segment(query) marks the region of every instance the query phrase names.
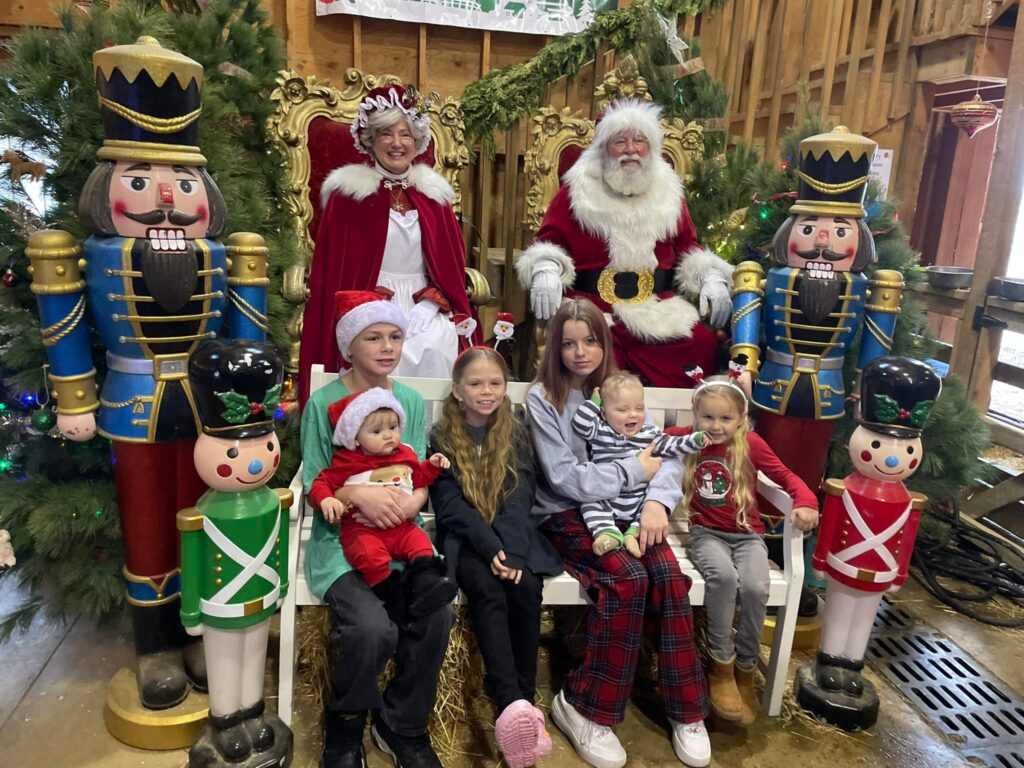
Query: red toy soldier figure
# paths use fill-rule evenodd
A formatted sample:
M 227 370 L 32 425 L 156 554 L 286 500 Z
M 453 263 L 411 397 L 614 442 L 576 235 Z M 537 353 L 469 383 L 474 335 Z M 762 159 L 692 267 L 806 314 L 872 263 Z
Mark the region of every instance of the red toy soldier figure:
M 938 377 L 926 364 L 909 358 L 887 357 L 875 359 L 862 371 L 860 424 L 849 440 L 849 453 L 857 470 L 843 480 L 829 478 L 825 483 L 826 494 L 817 544 L 811 563 L 827 580 L 822 638 L 816 661 L 801 666 L 794 683 L 798 702 L 808 711 L 848 731 L 870 727 L 877 719 L 879 700 L 872 684 L 860 676 L 868 640 L 883 593 L 897 591 L 906 580 L 914 542 L 925 497 L 910 493 L 902 483 L 919 468 L 922 457 L 921 431 L 942 386 Z

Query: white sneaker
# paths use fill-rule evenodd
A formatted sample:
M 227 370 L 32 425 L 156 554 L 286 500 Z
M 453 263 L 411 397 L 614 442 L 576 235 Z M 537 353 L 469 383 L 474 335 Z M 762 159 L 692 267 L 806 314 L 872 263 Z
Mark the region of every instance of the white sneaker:
M 708 733 L 703 721 L 695 723 L 685 724 L 670 720 L 672 728 L 672 742 L 675 753 L 681 762 L 692 768 L 704 768 L 710 764 L 711 758 L 711 747 Z
M 621 768 L 625 765 L 627 758 L 626 752 L 610 727 L 600 725 L 588 720 L 566 701 L 564 692 L 560 691 L 553 701 L 552 710 L 552 718 L 561 731 L 569 738 L 577 752 L 585 761 L 595 768 Z

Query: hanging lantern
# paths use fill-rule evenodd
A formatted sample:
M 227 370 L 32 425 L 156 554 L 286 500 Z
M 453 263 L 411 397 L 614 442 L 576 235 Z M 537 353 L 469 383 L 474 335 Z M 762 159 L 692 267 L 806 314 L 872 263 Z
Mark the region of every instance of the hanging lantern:
M 951 108 L 950 117 L 952 123 L 963 130 L 970 139 L 977 133 L 993 125 L 999 118 L 999 109 L 993 104 L 982 100 L 977 92 L 972 99 L 960 103 Z

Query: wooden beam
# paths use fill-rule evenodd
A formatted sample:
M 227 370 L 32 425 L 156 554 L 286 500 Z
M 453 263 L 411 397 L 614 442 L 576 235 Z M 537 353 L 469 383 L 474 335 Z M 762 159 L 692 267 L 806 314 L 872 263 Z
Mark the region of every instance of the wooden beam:
M 998 194 L 987 194 L 977 253 L 986 255 L 976 263 L 972 286 L 965 308 L 965 319 L 972 319 L 977 308 L 985 306 L 987 289 L 991 278 L 1006 273 L 1015 232 L 1017 216 L 1024 193 L 1024 175 L 1019 172 L 1024 163 L 1024 78 L 1024 14 L 1018 14 L 1014 36 L 1018 44 L 1012 48 L 1007 79 L 1006 100 L 996 138 L 995 149 L 988 189 L 998 190 Z M 968 321 L 958 325 L 950 371 L 968 383 L 968 395 L 981 412 L 987 411 L 990 399 L 993 367 L 997 361 L 1002 332 L 997 328 L 984 328 L 976 332 Z
M 856 16 L 851 41 L 850 59 L 847 68 L 847 72 L 842 113 L 842 123 L 848 126 L 853 133 L 859 133 L 863 122 L 863 110 L 858 108 L 856 99 L 860 76 L 859 69 L 864 50 L 868 24 L 872 8 L 871 0 L 857 0 Z
M 892 12 L 892 0 L 882 0 L 874 44 L 874 55 L 872 61 L 870 82 L 865 112 L 868 116 L 866 124 L 873 127 L 879 120 L 885 121 L 885 111 L 877 105 L 885 54 L 885 43 Z M 860 123 L 858 132 L 862 132 L 864 123 Z
M 765 158 L 776 156 L 778 149 L 778 138 L 780 114 L 784 87 L 782 73 L 784 42 L 787 32 L 787 13 L 791 0 L 781 0 L 778 9 L 778 36 L 773 47 L 772 77 L 774 78 L 774 85 L 764 151 Z
M 744 140 L 748 145 L 752 144 L 756 113 L 764 79 L 765 53 L 771 25 L 770 20 L 775 0 L 763 0 L 763 2 L 753 4 L 751 23 L 755 31 L 754 50 L 750 77 L 748 85 L 749 89 L 744 127 Z M 763 18 L 765 23 L 759 23 Z
M 691 38 L 695 35 L 696 23 L 696 16 L 687 15 L 684 17 L 683 34 L 684 38 Z
M 823 68 L 823 81 L 821 95 L 819 100 L 822 118 L 827 120 L 831 99 L 833 84 L 836 72 L 836 62 L 839 52 L 839 41 L 843 20 L 844 0 L 832 0 L 830 7 L 831 15 L 831 24 L 827 27 L 828 31 L 827 45 L 825 53 L 825 62 Z
M 427 51 L 427 24 L 420 24 L 418 32 L 418 63 L 417 68 L 419 89 L 424 92 L 428 90 Z
M 806 87 L 808 103 L 798 104 L 799 110 L 795 116 L 796 122 L 802 121 L 810 101 L 810 82 L 811 58 L 808 52 L 809 43 L 812 37 L 814 30 L 812 23 L 813 18 L 811 0 L 804 0 L 803 9 L 804 22 L 801 40 L 801 49 L 803 53 L 800 57 L 800 66 L 797 87 Z M 828 5 L 825 28 L 829 26 L 832 5 Z
M 357 16 L 352 16 L 353 44 L 353 67 L 357 69 L 362 69 L 362 41 L 361 18 Z
M 840 55 L 845 54 L 848 50 L 850 32 L 854 18 L 854 6 L 858 0 L 845 0 L 842 13 L 843 21 L 840 34 L 838 49 Z
M 729 78 L 726 82 L 729 92 L 729 107 L 728 114 L 739 110 L 747 47 L 746 24 L 747 6 L 748 2 L 754 3 L 758 0 L 735 0 L 734 4 L 735 8 L 729 45 L 728 56 L 728 70 Z
M 1024 473 L 1003 481 L 994 486 L 974 495 L 960 506 L 962 513 L 972 518 L 977 519 L 1008 505 L 1020 501 L 1024 496 Z
M 518 161 L 519 135 L 521 126 L 519 121 L 506 131 L 505 164 L 503 203 L 504 214 L 503 231 L 503 242 L 505 250 L 505 262 L 502 291 L 502 307 L 508 307 L 511 303 L 515 279 L 514 264 L 514 254 L 519 223 L 517 217 L 518 204 L 517 189 L 517 182 L 519 174 Z
M 899 35 L 899 46 L 895 71 L 897 76 L 894 81 L 890 99 L 888 114 L 889 119 L 894 119 L 898 110 L 899 100 L 901 93 L 901 79 L 906 70 L 910 44 L 913 36 L 912 28 L 917 0 L 905 0 L 903 7 L 902 23 Z M 913 87 L 912 81 L 907 87 Z

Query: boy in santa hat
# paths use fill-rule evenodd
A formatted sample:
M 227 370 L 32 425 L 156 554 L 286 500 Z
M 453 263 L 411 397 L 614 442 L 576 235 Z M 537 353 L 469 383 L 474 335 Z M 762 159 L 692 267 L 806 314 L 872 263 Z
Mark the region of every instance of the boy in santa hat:
M 411 520 L 385 530 L 359 521 L 355 517 L 356 510 L 333 496 L 342 485 L 372 485 L 398 488 L 409 494 L 432 483 L 451 462 L 438 452 L 420 463 L 411 447 L 400 441 L 405 422 L 405 412 L 398 400 L 384 388 L 375 387 L 346 397 L 328 406 L 328 416 L 334 428 L 333 443 L 338 446 L 330 465 L 320 472 L 310 489 L 309 502 L 324 514 L 340 516 L 340 542 L 350 563 L 371 588 L 391 579 L 406 590 L 409 616 L 414 619 L 427 615 L 449 604 L 457 594 L 456 583 L 447 577 L 442 559 L 436 556 L 428 535 Z M 393 560 L 407 563 L 405 571 L 392 577 L 390 564 Z

